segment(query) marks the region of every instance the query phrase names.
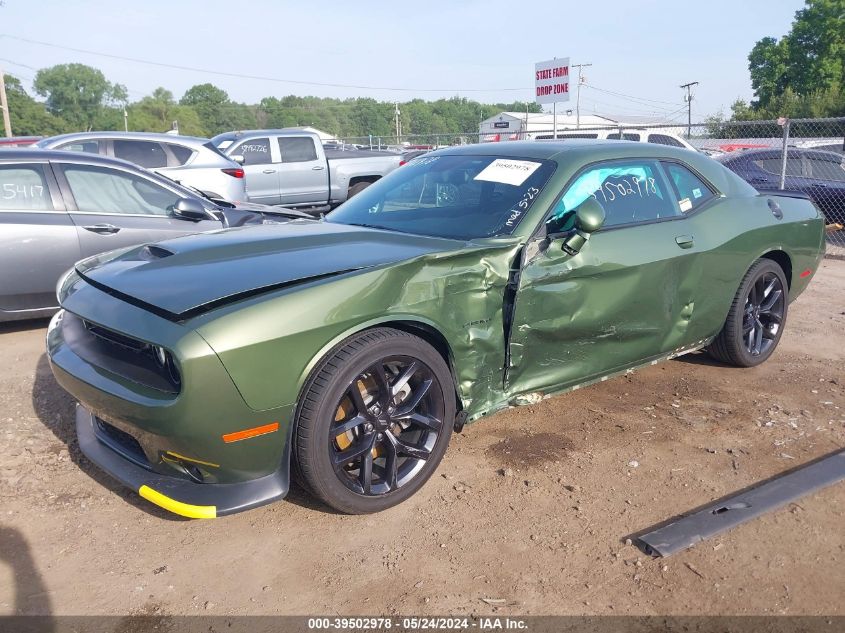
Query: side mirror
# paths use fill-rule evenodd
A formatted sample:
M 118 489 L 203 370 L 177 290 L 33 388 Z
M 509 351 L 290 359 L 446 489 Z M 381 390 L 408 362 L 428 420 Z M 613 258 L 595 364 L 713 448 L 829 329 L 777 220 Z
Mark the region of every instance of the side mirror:
M 189 198 L 181 198 L 175 203 L 172 213 L 174 217 L 181 219 L 195 222 L 210 219 L 210 215 L 206 210 L 202 203 L 197 200 Z
M 236 155 L 232 155 L 228 157 L 231 160 L 235 162 L 240 165 L 244 165 L 245 161 L 245 157 L 243 155 L 237 154 Z
M 605 221 L 605 211 L 595 198 L 590 197 L 579 205 L 576 209 L 576 231 L 563 241 L 562 248 L 566 253 L 573 256 L 579 252 L 587 241 L 591 234 L 599 230 L 603 225 Z

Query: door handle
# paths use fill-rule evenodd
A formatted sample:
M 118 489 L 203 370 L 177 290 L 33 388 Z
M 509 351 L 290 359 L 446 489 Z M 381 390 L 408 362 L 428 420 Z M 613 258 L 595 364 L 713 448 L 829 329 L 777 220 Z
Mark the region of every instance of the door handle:
M 325 167 L 320 165 L 312 167 L 312 171 L 313 170 L 317 171 L 325 169 Z
M 691 248 L 694 244 L 694 240 L 693 236 L 689 235 L 684 235 L 682 236 L 676 236 L 675 240 L 678 246 L 683 249 L 687 249 Z
M 824 183 L 816 183 L 812 186 L 819 188 L 828 188 L 828 185 Z
M 88 231 L 100 234 L 113 234 L 119 232 L 120 228 L 115 226 L 111 224 L 98 224 L 94 225 L 90 225 L 81 227 Z
M 274 169 L 266 169 L 261 172 L 264 174 L 269 174 L 276 173 L 276 170 Z

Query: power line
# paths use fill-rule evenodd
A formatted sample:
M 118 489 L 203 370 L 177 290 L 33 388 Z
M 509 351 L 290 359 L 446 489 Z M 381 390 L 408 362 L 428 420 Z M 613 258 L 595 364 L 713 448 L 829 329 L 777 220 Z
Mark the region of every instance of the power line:
M 611 108 L 617 109 L 617 112 L 623 111 L 628 113 L 637 114 L 641 114 L 657 116 L 664 116 L 673 111 L 669 109 L 664 110 L 659 108 L 645 109 L 638 108 L 625 105 L 616 104 L 598 100 L 590 96 L 587 96 L 583 98 L 591 103 Z M 682 109 L 687 106 L 681 106 Z
M 528 87 L 514 88 L 451 88 L 447 89 L 383 87 L 347 84 L 306 81 L 212 70 L 194 67 L 152 61 L 71 47 L 0 33 L 1 37 L 52 48 L 146 65 L 234 78 L 255 80 L 289 84 L 323 87 L 402 92 L 425 92 L 448 93 L 483 92 L 500 92 L 529 91 Z
M 634 96 L 621 93 L 600 88 L 590 84 L 584 84 L 589 88 L 607 94 L 625 98 L 633 101 L 657 103 L 660 104 L 668 105 L 676 107 L 682 104 L 675 102 L 669 102 Z M 641 105 L 649 105 L 649 103 L 641 103 Z

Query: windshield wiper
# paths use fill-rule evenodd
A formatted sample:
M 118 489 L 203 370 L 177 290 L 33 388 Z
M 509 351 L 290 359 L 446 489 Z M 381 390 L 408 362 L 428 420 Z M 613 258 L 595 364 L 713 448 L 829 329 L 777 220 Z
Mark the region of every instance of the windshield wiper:
M 368 228 L 396 232 L 404 232 L 397 229 L 391 227 L 387 227 L 378 225 L 363 223 L 348 223 L 346 224 Z

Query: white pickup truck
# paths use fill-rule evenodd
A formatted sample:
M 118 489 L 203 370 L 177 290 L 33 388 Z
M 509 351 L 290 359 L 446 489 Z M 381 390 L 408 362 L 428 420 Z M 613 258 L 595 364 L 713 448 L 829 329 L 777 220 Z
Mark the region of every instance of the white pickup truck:
M 403 159 L 399 154 L 363 150 L 345 151 L 324 150 L 319 136 L 310 132 L 283 129 L 227 132 L 210 139 L 221 152 L 242 165 L 245 173 L 247 195 L 250 201 L 262 204 L 325 210 L 343 202 L 398 167 Z

